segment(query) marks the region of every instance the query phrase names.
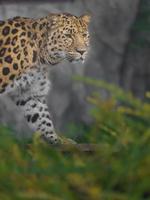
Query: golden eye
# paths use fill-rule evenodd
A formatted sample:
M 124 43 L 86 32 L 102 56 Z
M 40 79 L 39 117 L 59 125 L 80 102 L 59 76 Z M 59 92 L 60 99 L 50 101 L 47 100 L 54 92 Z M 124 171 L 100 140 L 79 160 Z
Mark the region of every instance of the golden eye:
M 82 33 L 83 37 L 87 37 L 88 36 L 87 33 L 83 33 L 83 35 Z
M 71 38 L 71 34 L 67 33 L 64 35 L 67 36 L 69 38 Z

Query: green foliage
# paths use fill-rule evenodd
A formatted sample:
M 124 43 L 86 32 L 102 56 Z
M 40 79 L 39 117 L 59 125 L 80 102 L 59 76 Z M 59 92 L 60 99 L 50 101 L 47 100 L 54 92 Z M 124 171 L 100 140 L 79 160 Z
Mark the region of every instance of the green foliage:
M 13 199 L 26 200 L 30 199 L 53 200 L 146 200 L 150 199 L 150 146 L 150 104 L 134 98 L 132 94 L 123 92 L 121 89 L 102 81 L 95 80 L 87 78 L 78 78 L 76 79 L 90 85 L 94 88 L 106 89 L 110 96 L 107 99 L 103 99 L 98 92 L 90 95 L 87 99 L 92 108 L 90 114 L 94 120 L 86 132 L 89 137 L 85 139 L 90 143 L 96 143 L 98 146 L 96 152 L 88 153 L 70 150 L 68 153 L 64 153 L 55 148 L 50 147 L 34 138 L 32 143 L 25 142 L 21 142 L 12 137 L 11 131 L 4 127 L 0 128 L 1 137 L 0 144 L 0 199 L 6 200 Z M 78 131 L 78 127 L 73 127 L 74 130 Z M 146 96 L 149 97 L 149 92 Z

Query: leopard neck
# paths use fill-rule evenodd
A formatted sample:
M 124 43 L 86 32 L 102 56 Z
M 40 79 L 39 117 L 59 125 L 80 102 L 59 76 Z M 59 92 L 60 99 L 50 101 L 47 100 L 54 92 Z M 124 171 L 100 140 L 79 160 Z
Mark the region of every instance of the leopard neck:
M 47 45 L 47 39 L 48 35 L 47 31 L 48 23 L 47 17 L 45 17 L 43 18 L 37 19 L 32 22 L 32 34 L 31 39 L 35 46 L 36 46 L 37 50 L 39 53 L 39 62 L 43 64 L 47 64 L 47 59 L 45 59 L 45 53 L 46 55 L 48 54 Z
M 33 21 L 35 22 L 32 22 L 32 26 L 33 32 L 32 39 L 34 42 L 37 49 L 39 53 L 39 63 L 42 64 L 49 64 L 53 65 L 57 64 L 63 60 L 61 59 L 55 58 L 50 55 L 49 55 L 47 46 L 48 44 L 48 31 L 50 31 L 50 24 L 49 21 L 51 20 L 47 18 L 49 17 L 45 17 L 38 19 Z

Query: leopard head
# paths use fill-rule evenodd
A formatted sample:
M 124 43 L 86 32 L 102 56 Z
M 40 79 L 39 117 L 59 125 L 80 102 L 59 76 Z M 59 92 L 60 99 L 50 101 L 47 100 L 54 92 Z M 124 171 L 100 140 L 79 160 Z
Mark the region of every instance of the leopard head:
M 66 59 L 71 62 L 80 62 L 78 61 L 84 62 L 88 52 L 89 48 L 89 34 L 88 27 L 90 20 L 90 16 L 88 15 L 83 15 L 79 17 L 66 13 L 64 14 L 51 14 L 50 13 L 49 18 L 48 39 L 47 44 L 48 53 L 53 61 L 57 63 L 58 60 L 61 60 Z

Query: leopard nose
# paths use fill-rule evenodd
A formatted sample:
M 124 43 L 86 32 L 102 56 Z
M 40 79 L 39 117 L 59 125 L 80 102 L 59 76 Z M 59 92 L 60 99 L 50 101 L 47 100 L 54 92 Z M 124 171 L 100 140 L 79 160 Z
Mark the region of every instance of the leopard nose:
M 76 51 L 82 55 L 86 52 L 86 50 L 80 49 L 76 49 Z

